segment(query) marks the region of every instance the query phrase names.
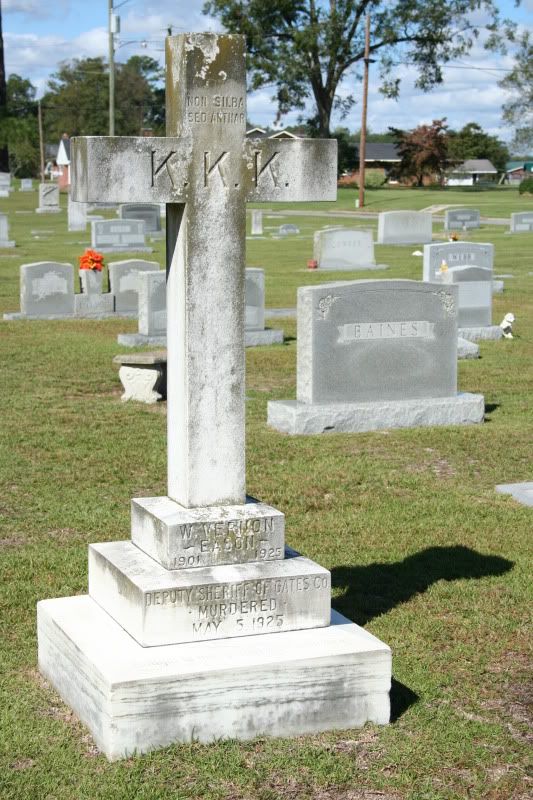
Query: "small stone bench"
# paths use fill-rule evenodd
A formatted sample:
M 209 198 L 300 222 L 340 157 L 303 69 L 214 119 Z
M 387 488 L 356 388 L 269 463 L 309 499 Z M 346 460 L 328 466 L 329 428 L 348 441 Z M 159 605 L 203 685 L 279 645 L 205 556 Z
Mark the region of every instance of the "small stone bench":
M 113 363 L 119 366 L 119 377 L 125 392 L 121 397 L 122 401 L 133 400 L 146 403 L 155 403 L 166 398 L 166 379 L 167 357 L 166 351 L 152 351 L 139 353 L 121 354 L 113 357 Z

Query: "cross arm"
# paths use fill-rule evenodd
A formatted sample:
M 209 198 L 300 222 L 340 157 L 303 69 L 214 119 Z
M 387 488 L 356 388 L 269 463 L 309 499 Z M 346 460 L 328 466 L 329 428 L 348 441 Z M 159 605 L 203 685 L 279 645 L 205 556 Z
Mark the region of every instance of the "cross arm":
M 274 201 L 335 201 L 337 196 L 337 141 L 333 139 L 250 139 L 245 142 L 247 185 L 247 200 L 255 202 Z
M 188 165 L 191 159 L 192 143 L 189 139 L 166 137 L 74 137 L 72 141 L 71 177 L 73 200 L 80 202 L 108 202 L 112 203 L 135 202 L 174 203 L 186 200 L 188 181 Z

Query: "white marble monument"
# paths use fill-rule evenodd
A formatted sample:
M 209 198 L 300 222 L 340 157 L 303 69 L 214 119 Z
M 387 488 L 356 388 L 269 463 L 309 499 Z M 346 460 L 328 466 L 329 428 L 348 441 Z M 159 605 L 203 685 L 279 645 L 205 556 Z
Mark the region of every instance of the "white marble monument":
M 167 203 L 168 497 L 133 500 L 132 540 L 90 546 L 89 596 L 42 601 L 38 607 L 39 667 L 91 731 L 100 748 L 113 760 L 180 741 L 302 734 L 389 721 L 390 648 L 348 620 L 330 612 L 330 572 L 291 551 L 285 552 L 282 514 L 245 498 L 244 278 L 246 202 L 333 200 L 336 194 L 336 141 L 246 139 L 245 37 L 213 34 L 185 34 L 167 39 L 167 138 L 92 138 L 72 140 L 74 199 Z
M 60 206 L 59 185 L 52 183 L 39 183 L 39 207 L 36 209 L 36 213 L 41 214 L 59 213 L 61 210 Z
M 430 243 L 432 239 L 432 216 L 430 212 L 414 211 L 389 211 L 378 214 L 378 234 L 377 243 L 382 244 L 397 245 Z
M 375 260 L 374 249 L 373 232 L 369 230 L 337 228 L 315 231 L 314 238 L 313 258 L 317 261 L 318 269 L 343 271 L 372 270 L 387 269 L 387 265 L 377 264 Z

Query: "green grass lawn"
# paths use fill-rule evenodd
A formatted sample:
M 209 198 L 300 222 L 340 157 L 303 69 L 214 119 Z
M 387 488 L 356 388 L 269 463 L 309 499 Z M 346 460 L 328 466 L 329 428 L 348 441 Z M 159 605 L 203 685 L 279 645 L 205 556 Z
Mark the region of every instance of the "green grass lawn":
M 472 234 L 474 240 L 496 243 L 496 273 L 514 273 L 493 303 L 496 323 L 509 310 L 517 316 L 515 340 L 481 343 L 482 359 L 459 364 L 459 389 L 485 394 L 488 419 L 480 426 L 290 438 L 266 428 L 266 401 L 295 396 L 296 321 L 276 320 L 286 335 L 285 345 L 247 350 L 247 490 L 286 513 L 287 542 L 332 571 L 334 606 L 392 646 L 394 658 L 393 724 L 292 739 L 177 745 L 149 755 L 110 764 L 96 750 L 87 732 L 36 670 L 35 603 L 40 599 L 87 592 L 87 543 L 129 538 L 129 498 L 166 493 L 166 405 L 123 404 L 113 357 L 119 351 L 116 334 L 137 329 L 133 320 L 0 322 L 2 373 L 0 444 L 0 563 L 1 567 L 0 724 L 0 796 L 1 800 L 338 800 L 525 800 L 533 791 L 527 772 L 529 755 L 531 560 L 532 511 L 493 491 L 496 483 L 533 480 L 533 275 L 532 234 L 505 235 L 505 228 L 487 226 Z M 313 231 L 331 222 L 331 218 L 291 217 L 264 221 L 265 226 L 297 221 L 303 238 L 276 241 L 268 238 L 248 242 L 248 264 L 266 268 L 268 306 L 294 306 L 297 285 L 349 277 L 421 278 L 422 260 L 411 255 L 415 247 L 376 247 L 377 260 L 391 265 L 387 273 L 307 273 Z M 8 211 L 16 250 L 0 252 L 0 311 L 18 310 L 18 269 L 21 263 L 50 259 L 74 263 L 89 236 L 66 233 L 66 214 L 42 217 L 29 212 L 37 206 L 37 194 L 16 194 L 0 203 L 0 212 Z M 376 192 L 376 208 L 423 208 L 455 194 L 492 215 L 505 216 L 532 203 L 507 189 L 480 194 L 396 190 Z M 375 221 L 349 220 L 345 224 L 375 228 Z M 156 243 L 153 259 L 163 263 L 163 243 Z M 341 194 L 337 208 L 348 207 L 348 192 Z

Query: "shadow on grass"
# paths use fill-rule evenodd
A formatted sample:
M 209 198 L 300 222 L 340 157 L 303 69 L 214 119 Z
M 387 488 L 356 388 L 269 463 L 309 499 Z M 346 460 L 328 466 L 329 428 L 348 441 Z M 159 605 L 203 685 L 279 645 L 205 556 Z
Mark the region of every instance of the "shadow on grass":
M 500 403 L 489 403 L 485 404 L 485 415 L 489 415 L 500 407 Z
M 393 678 L 392 679 L 390 694 L 391 712 L 390 719 L 391 723 L 395 722 L 413 705 L 419 700 L 419 696 L 405 685 Z
M 434 583 L 440 580 L 476 579 L 504 574 L 514 566 L 513 562 L 498 556 L 485 555 L 465 547 L 457 545 L 448 547 L 432 547 L 410 556 L 401 561 L 390 564 L 376 563 L 364 566 L 339 566 L 332 569 L 332 587 L 344 590 L 343 594 L 334 598 L 333 605 L 335 609 L 360 625 L 364 625 L 374 618 L 389 611 L 398 605 L 425 591 Z

